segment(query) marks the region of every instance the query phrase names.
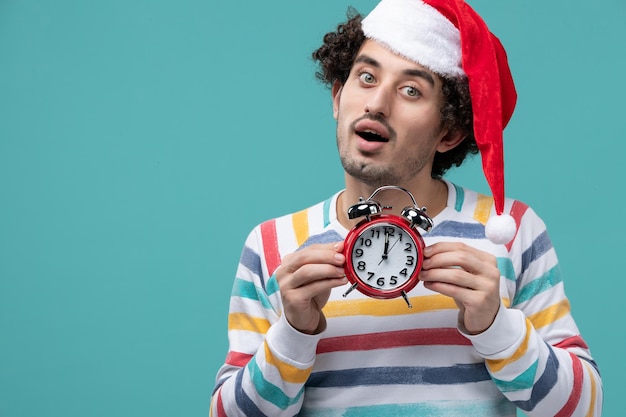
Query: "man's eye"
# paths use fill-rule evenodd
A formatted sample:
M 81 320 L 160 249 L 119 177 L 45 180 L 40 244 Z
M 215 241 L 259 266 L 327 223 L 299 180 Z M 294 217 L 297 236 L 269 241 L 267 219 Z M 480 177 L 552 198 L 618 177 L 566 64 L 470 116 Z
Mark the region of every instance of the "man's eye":
M 405 87 L 404 88 L 405 92 L 408 96 L 412 97 L 416 97 L 420 95 L 419 91 L 416 88 L 409 86 Z
M 360 74 L 359 77 L 361 81 L 367 84 L 370 84 L 374 82 L 375 80 L 372 74 L 368 73 L 365 72 L 365 73 Z

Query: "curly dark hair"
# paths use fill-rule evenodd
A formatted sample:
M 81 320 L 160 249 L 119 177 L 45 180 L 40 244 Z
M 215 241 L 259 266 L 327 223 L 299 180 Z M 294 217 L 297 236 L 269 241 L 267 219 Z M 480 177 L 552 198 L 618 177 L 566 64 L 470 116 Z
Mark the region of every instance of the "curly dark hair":
M 473 133 L 473 116 L 468 82 L 465 77 L 451 77 L 439 76 L 442 80 L 442 92 L 444 100 L 441 110 L 442 125 L 454 132 L 460 132 L 466 137 L 459 145 L 444 153 L 436 153 L 431 174 L 432 178 L 440 178 L 449 169 L 453 166 L 460 166 L 468 155 L 479 153 Z M 362 16 L 351 7 L 347 14 L 347 21 L 338 25 L 335 31 L 327 33 L 323 38 L 323 45 L 312 53 L 312 58 L 319 63 L 319 69 L 316 73 L 316 77 L 330 88 L 337 81 L 343 85 L 347 80 L 358 51 L 366 38 L 361 27 Z

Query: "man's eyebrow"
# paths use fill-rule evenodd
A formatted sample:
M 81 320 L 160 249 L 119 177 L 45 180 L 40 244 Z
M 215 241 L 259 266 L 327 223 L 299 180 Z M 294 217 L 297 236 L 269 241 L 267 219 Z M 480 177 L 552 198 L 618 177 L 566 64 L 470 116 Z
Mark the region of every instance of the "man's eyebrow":
M 427 71 L 418 69 L 408 69 L 403 72 L 403 73 L 407 75 L 423 78 L 424 79 L 433 87 L 435 86 L 435 81 L 432 75 L 432 74 Z
M 381 67 L 380 66 L 379 62 L 372 58 L 366 55 L 360 55 L 355 59 L 354 63 L 363 63 L 368 64 L 377 68 Z
M 407 69 L 402 72 L 406 75 L 415 77 L 419 77 L 425 80 L 433 87 L 435 86 L 435 81 L 431 73 L 425 70 L 417 69 Z M 379 62 L 373 58 L 367 55 L 360 55 L 355 59 L 354 63 L 362 63 L 370 65 L 376 68 L 380 68 L 381 66 Z

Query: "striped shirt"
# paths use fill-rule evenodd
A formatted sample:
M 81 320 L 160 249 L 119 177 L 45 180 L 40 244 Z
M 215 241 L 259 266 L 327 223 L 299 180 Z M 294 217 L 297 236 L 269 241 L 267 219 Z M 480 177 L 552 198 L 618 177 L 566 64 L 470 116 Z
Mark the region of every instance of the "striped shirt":
M 570 313 L 570 305 L 565 295 L 556 255 L 543 222 L 526 204 L 506 199 L 505 210 L 514 217 L 518 226 L 515 238 L 507 245 L 495 245 L 485 238 L 484 226 L 493 208 L 493 198 L 448 183 L 448 206 L 433 219 L 435 226 L 431 231 L 422 233 L 426 246 L 441 241 L 460 241 L 496 256 L 501 274 L 501 307 L 492 326 L 481 334 L 472 336 L 463 333 L 458 326 L 458 309 L 453 299 L 428 290 L 420 284 L 407 294 L 413 307 L 408 309 L 404 299 L 382 300 L 367 297 L 356 291 L 343 298 L 348 285 L 334 289 L 324 310 L 328 328 L 319 335 L 302 334 L 291 327 L 283 316 L 279 289 L 274 274 L 284 256 L 310 244 L 342 241 L 348 232 L 337 220 L 336 207 L 338 193 L 327 200 L 305 210 L 264 222 L 252 231 L 245 242 L 232 291 L 228 321 L 229 350 L 225 362 L 218 372 L 211 402 L 210 416 L 309 416 L 324 417 L 347 416 L 515 416 L 517 407 L 530 416 L 600 416 L 602 404 L 602 387 L 597 367 Z

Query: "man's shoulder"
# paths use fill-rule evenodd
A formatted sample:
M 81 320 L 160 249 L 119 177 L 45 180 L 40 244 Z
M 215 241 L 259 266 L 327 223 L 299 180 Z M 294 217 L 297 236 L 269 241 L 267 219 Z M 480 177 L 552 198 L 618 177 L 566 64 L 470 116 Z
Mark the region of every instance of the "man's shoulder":
M 307 207 L 287 214 L 283 214 L 273 218 L 268 219 L 259 224 L 257 227 L 267 224 L 274 223 L 282 226 L 299 227 L 310 226 L 320 222 L 323 224 L 332 221 L 330 220 L 336 216 L 330 211 L 334 209 L 337 196 L 340 193 L 336 193 L 325 199 Z
M 293 249 L 301 246 L 313 236 L 320 235 L 331 229 L 336 217 L 336 200 L 340 192 L 337 192 L 326 199 L 301 210 L 266 220 L 259 224 L 254 228 L 253 233 L 261 236 L 263 240 L 270 241 L 280 242 L 280 245 Z
M 450 182 L 452 192 L 447 204 L 455 209 L 456 212 L 481 224 L 485 225 L 490 216 L 494 214 L 494 200 L 492 196 Z M 510 197 L 506 197 L 504 201 L 504 213 L 510 214 L 515 218 L 520 218 L 527 212 L 534 214 L 531 207 L 523 201 Z
M 246 247 L 256 253 L 261 254 L 271 274 L 280 263 L 283 256 L 314 243 L 327 243 L 341 240 L 341 236 L 332 228 L 336 217 L 335 204 L 338 192 L 327 199 L 301 210 L 267 220 L 256 226 L 250 234 L 246 242 Z
M 495 215 L 494 201 L 492 196 L 453 184 L 453 191 L 456 195 L 449 197 L 449 208 L 454 208 L 454 214 L 447 216 L 445 220 L 439 224 L 439 228 L 434 231 L 433 236 L 439 234 L 449 236 L 466 237 L 475 239 L 485 239 L 485 226 L 490 217 Z M 512 216 L 516 225 L 516 231 L 512 241 L 506 244 L 508 251 L 514 246 L 521 252 L 534 244 L 539 244 L 545 247 L 552 246 L 548 241 L 546 225 L 536 212 L 526 203 L 517 199 L 505 197 L 503 213 Z

